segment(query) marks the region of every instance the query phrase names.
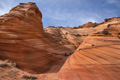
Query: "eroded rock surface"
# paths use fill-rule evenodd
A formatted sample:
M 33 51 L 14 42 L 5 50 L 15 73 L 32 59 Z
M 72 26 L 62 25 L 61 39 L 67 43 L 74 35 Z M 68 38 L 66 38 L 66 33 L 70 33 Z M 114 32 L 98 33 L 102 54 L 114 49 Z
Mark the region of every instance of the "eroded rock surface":
M 61 69 L 58 74 L 59 75 L 59 79 L 66 80 L 99 80 L 119 80 L 120 71 L 119 67 L 120 61 L 120 54 L 119 56 L 120 48 L 120 40 L 118 36 L 119 30 L 120 32 L 119 26 L 120 28 L 119 23 L 116 24 L 112 24 L 109 28 L 103 29 L 109 31 L 109 34 L 102 34 L 101 32 L 98 34 L 92 34 L 86 38 L 80 46 L 76 49 L 75 53 L 74 53 L 67 59 L 65 63 Z
M 85 28 L 96 27 L 97 25 L 97 23 L 96 23 L 89 22 L 85 24 L 81 27 Z
M 10 10 L 10 12 L 4 15 L 0 16 L 0 59 L 4 60 L 9 59 L 9 61 L 14 62 L 18 65 L 15 67 L 8 65 L 5 69 L 4 67 L 0 68 L 1 73 L 0 78 L 5 79 L 13 79 L 17 80 L 19 79 L 21 80 L 22 75 L 33 75 L 29 73 L 39 73 L 41 74 L 35 75 L 38 79 L 47 80 L 117 80 L 119 79 L 119 75 L 120 69 L 119 70 L 120 58 L 120 54 L 119 56 L 120 48 L 120 18 L 114 18 L 106 19 L 105 22 L 95 25 L 96 24 L 90 22 L 86 24 L 82 29 L 81 26 L 77 28 L 63 27 L 49 27 L 45 29 L 43 29 L 42 19 L 42 15 L 35 3 L 31 3 L 24 4 L 26 3 L 21 3 L 17 6 Z M 15 75 L 9 76 L 12 75 L 7 73 L 12 71 L 14 74 L 14 69 L 17 74 L 18 79 Z M 67 60 L 66 59 L 68 57 L 65 57 L 65 53 L 69 53 L 73 54 L 70 57 L 70 54 Z M 102 34 L 103 30 L 107 30 L 110 34 Z M 23 70 L 23 71 L 20 70 L 16 68 L 17 67 Z M 65 64 L 64 63 L 65 60 L 66 60 Z
M 81 44 L 77 50 L 76 50 L 74 54 L 73 54 L 69 57 L 68 58 L 65 63 L 61 69 L 58 74 L 59 74 L 59 79 L 66 80 L 98 80 L 119 80 L 120 76 L 119 78 L 120 73 L 119 75 L 120 68 L 119 70 L 120 58 L 120 54 L 119 56 L 120 48 L 120 39 L 116 38 L 118 37 L 102 36 L 91 36 L 91 37 Z
M 77 47 L 90 35 L 96 33 L 102 32 L 104 30 L 108 28 L 108 27 L 110 23 L 110 26 L 114 25 L 116 30 L 118 31 L 113 30 L 115 31 L 113 32 L 117 32 L 118 35 L 119 33 L 119 31 L 117 29 L 119 28 L 120 18 L 112 18 L 108 19 L 105 19 L 105 22 L 97 24 L 97 23 L 88 22 L 88 23 L 83 26 L 88 26 L 86 27 L 81 28 L 77 27 L 79 28 L 64 27 L 49 27 L 45 29 L 44 29 L 46 33 L 48 33 L 56 40 L 60 43 L 62 43 L 64 45 L 71 45 Z M 109 29 L 111 29 L 110 27 Z M 92 27 L 93 26 L 95 27 Z
M 16 62 L 18 67 L 22 69 L 23 70 L 30 72 L 36 72 L 38 73 L 45 72 L 50 69 L 53 64 L 56 64 L 58 59 L 54 54 L 62 54 L 62 56 L 65 52 L 69 52 L 73 51 L 69 49 L 58 43 L 50 36 L 46 35 L 46 34 L 43 29 L 42 19 L 42 15 L 35 3 L 20 3 L 19 5 L 11 9 L 10 12 L 4 15 L 0 16 L 0 59 L 9 59 Z

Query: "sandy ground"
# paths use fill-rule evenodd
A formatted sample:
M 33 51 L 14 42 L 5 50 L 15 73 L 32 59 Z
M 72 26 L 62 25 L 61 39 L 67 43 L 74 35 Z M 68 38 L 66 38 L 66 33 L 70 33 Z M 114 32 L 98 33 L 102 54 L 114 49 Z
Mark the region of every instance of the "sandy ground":
M 0 61 L 0 65 L 3 64 L 7 64 L 7 66 L 1 67 L 0 68 L 0 80 L 60 80 L 58 78 L 58 74 L 57 74 L 60 69 L 64 63 L 67 58 L 68 57 L 65 57 L 57 63 L 60 63 L 58 65 L 54 65 L 49 71 L 45 73 L 37 74 L 28 73 L 19 69 L 14 66 L 13 65 L 12 63 L 8 62 L 7 63 L 4 61 Z M 29 77 L 32 76 L 32 77 L 36 77 L 38 79 L 30 79 L 32 78 L 28 79 L 22 77 L 25 76 L 25 75 Z

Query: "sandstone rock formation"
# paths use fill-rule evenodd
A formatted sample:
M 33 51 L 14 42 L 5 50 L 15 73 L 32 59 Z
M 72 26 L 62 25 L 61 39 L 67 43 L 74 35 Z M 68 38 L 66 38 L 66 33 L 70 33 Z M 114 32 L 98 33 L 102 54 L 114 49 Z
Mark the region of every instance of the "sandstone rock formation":
M 108 30 L 110 34 L 102 34 L 101 32 L 98 34 L 92 34 L 86 38 L 83 42 L 76 50 L 74 54 L 73 54 L 68 58 L 63 66 L 59 72 L 59 78 L 63 80 L 109 80 L 119 80 L 120 76 L 119 78 L 120 73 L 119 75 L 120 68 L 119 70 L 120 58 L 120 54 L 119 56 L 120 48 L 120 40 L 118 36 L 119 36 L 120 27 L 119 23 L 120 23 L 119 21 L 118 23 L 109 25 L 108 28 L 107 28 L 103 30 Z M 112 24 L 114 22 L 110 20 Z
M 120 21 L 120 17 L 112 17 L 114 18 L 105 19 L 105 22 L 111 22 L 118 21 L 119 22 Z
M 36 73 L 44 72 L 51 68 L 52 65 L 57 63 L 58 58 L 52 54 L 64 54 L 65 52 L 69 52 L 73 51 L 65 47 L 61 44 L 57 43 L 52 37 L 47 35 L 44 31 L 43 28 L 42 19 L 42 15 L 35 3 L 30 3 L 24 4 L 26 3 L 20 3 L 19 5 L 10 10 L 10 12 L 4 15 L 0 16 L 0 59 L 9 59 L 12 61 L 16 62 L 18 67 L 26 71 L 31 72 L 38 72 Z
M 30 74 L 26 72 L 35 73 L 42 73 L 38 75 L 35 75 L 39 78 L 37 79 L 46 80 L 99 80 L 119 80 L 120 71 L 119 67 L 120 61 L 120 53 L 119 55 L 120 49 L 120 18 L 115 18 L 105 19 L 105 22 L 95 25 L 95 23 L 89 22 L 87 24 L 83 25 L 83 28 L 77 27 L 79 28 L 61 27 L 49 27 L 45 29 L 43 29 L 42 19 L 42 15 L 35 3 L 21 3 L 17 6 L 10 10 L 10 12 L 4 15 L 0 16 L 0 60 L 4 60 L 9 59 L 9 61 L 17 63 L 17 70 L 20 74 L 17 79 L 21 80 L 22 74 L 24 72 L 24 74 L 30 75 Z M 10 66 L 6 69 L 0 67 L 0 73 L 4 74 L 8 74 L 8 69 L 12 69 L 10 68 L 16 69 L 16 68 L 10 65 L 7 66 Z M 64 65 L 64 62 L 67 57 L 65 57 L 65 53 L 70 54 L 68 58 Z M 110 33 L 108 34 L 103 34 L 102 31 L 106 30 Z M 22 69 L 23 71 L 22 71 L 18 69 Z M 58 72 L 59 68 L 61 70 Z M 3 78 L 1 75 L 0 78 Z M 8 79 L 8 77 L 4 78 Z M 73 53 L 71 56 L 70 55 L 72 53 Z M 1 71 L 4 70 L 4 72 Z
M 85 24 L 81 27 L 85 28 L 96 27 L 97 25 L 97 23 L 96 23 L 89 22 Z
M 74 46 L 75 45 L 77 47 L 86 39 L 88 35 L 95 33 L 101 32 L 106 29 L 107 29 L 108 25 L 110 24 L 111 25 L 115 25 L 119 23 L 120 23 L 120 18 L 111 18 L 109 19 L 105 19 L 105 21 L 106 22 L 100 23 L 95 26 L 95 23 L 89 22 L 86 24 L 84 25 L 89 26 L 93 26 L 93 25 L 96 27 L 92 27 L 86 28 L 88 27 L 78 28 L 80 27 L 76 28 L 64 27 L 49 27 L 45 29 L 45 32 L 50 34 L 54 39 L 58 40 L 58 42 L 62 42 L 65 46 L 65 44 L 68 45 L 73 45 Z
M 102 36 L 91 36 L 91 37 L 81 44 L 75 52 L 74 54 L 73 54 L 68 58 L 63 66 L 59 72 L 59 78 L 63 80 L 109 80 L 119 80 L 120 76 L 119 78 L 120 73 L 119 75 L 120 68 L 119 70 L 120 58 L 120 54 L 119 56 L 120 48 L 120 39 L 116 38 L 118 37 Z
M 117 24 L 108 24 L 108 28 L 107 28 L 103 30 L 106 30 L 112 35 L 116 37 L 119 37 L 120 39 L 120 23 L 115 23 Z

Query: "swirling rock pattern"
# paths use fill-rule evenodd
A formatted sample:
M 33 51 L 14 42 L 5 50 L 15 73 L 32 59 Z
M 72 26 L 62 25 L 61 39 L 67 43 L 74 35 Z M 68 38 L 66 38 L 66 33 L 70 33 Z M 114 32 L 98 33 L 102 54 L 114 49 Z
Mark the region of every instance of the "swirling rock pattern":
M 50 69 L 52 65 L 57 63 L 58 58 L 53 55 L 52 53 L 59 54 L 64 54 L 65 52 L 69 52 L 71 51 L 67 48 L 58 43 L 51 37 L 47 35 L 46 34 L 43 29 L 42 19 L 42 15 L 35 3 L 31 3 L 21 3 L 17 6 L 11 9 L 10 12 L 4 15 L 0 16 L 0 59 L 8 59 L 17 63 L 17 66 L 23 70 L 30 72 L 37 73 L 45 72 Z
M 120 46 L 120 39 L 119 39 L 116 37 L 108 36 L 110 37 L 103 35 L 105 36 L 91 36 L 85 40 L 86 41 L 82 43 L 75 52 L 75 53 L 70 56 L 65 63 L 59 72 L 59 78 L 63 80 L 119 80 L 120 78 Z

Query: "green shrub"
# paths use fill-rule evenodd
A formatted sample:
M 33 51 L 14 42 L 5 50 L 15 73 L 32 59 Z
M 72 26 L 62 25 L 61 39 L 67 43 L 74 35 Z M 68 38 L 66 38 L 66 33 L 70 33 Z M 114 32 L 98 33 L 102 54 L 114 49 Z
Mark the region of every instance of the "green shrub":
M 79 41 L 78 44 L 81 44 Z
M 75 36 L 82 36 L 80 34 L 76 34 Z
M 94 44 L 92 44 L 92 47 L 94 47 Z
M 107 26 L 109 29 L 110 25 L 110 24 L 108 24 Z
M 67 32 L 64 34 L 69 34 Z
M 81 28 L 83 28 L 83 26 L 78 26 Z
M 97 32 L 97 34 L 100 34 L 100 32 Z
M 86 36 L 84 33 L 83 36 Z
M 30 79 L 34 80 L 38 78 L 37 77 L 24 75 L 23 76 L 22 78 L 26 79 Z
M 109 33 L 109 31 L 108 30 L 104 30 L 103 32 L 102 30 L 102 34 L 108 35 Z
M 5 63 L 1 64 L 0 63 L 0 67 L 5 67 L 9 66 Z
M 65 57 L 69 55 L 67 54 L 66 52 L 64 55 Z
M 74 52 L 75 51 L 70 52 L 73 54 Z
M 70 51 L 69 55 L 73 54 L 71 53 Z

